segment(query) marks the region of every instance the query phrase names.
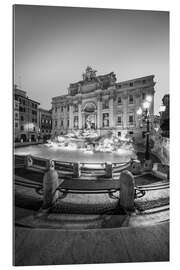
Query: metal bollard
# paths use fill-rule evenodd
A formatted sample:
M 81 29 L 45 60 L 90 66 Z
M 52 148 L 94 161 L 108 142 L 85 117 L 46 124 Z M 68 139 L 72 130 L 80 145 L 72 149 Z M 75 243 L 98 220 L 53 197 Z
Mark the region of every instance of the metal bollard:
M 80 163 L 78 162 L 76 163 L 74 163 L 73 166 L 73 176 L 77 178 L 79 178 L 81 176 Z
M 112 163 L 108 163 L 108 161 L 105 165 L 106 175 L 106 177 L 111 178 L 112 178 Z
M 43 204 L 42 208 L 45 209 L 51 207 L 58 198 L 59 196 L 59 192 L 57 189 L 59 186 L 64 180 L 60 180 L 58 177 L 58 174 L 56 170 L 55 169 L 55 164 L 53 160 L 50 160 L 49 163 L 49 167 L 47 171 L 48 172 L 45 172 L 43 179 L 43 187 L 44 191 L 43 198 Z
M 134 188 L 135 184 L 134 177 L 131 172 L 130 173 L 127 169 L 120 174 L 120 199 L 119 203 L 121 207 L 128 211 L 134 211 L 134 195 L 135 193 Z

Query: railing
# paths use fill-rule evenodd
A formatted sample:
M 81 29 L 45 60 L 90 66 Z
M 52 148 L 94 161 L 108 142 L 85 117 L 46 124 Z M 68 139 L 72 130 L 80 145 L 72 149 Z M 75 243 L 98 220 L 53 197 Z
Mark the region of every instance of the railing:
M 14 160 L 15 168 L 20 168 L 25 167 L 25 156 L 19 155 L 15 155 Z
M 54 160 L 55 169 L 62 175 L 69 175 L 72 177 L 77 178 L 81 176 L 82 175 L 86 175 L 90 174 L 96 176 L 104 176 L 108 178 L 112 178 L 114 174 L 119 173 L 123 170 L 128 168 L 131 164 L 131 160 L 125 163 L 112 163 L 106 162 L 102 163 L 74 162 L 67 162 Z M 37 157 L 29 155 L 25 156 L 19 156 L 15 155 L 15 168 L 18 167 L 18 160 L 21 160 L 21 164 L 28 169 L 33 170 L 45 171 L 49 168 L 50 160 Z

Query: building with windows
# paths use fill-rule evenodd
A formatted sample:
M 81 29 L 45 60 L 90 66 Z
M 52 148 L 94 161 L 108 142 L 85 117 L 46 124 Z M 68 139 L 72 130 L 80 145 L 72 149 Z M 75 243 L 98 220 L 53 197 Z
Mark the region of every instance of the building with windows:
M 40 108 L 39 108 L 38 112 L 39 112 L 38 114 L 39 118 L 38 116 L 39 126 L 39 135 L 41 139 L 45 140 L 50 139 L 51 135 L 52 127 L 52 110 L 48 110 Z
M 132 135 L 140 131 L 143 132 L 139 119 L 136 112 L 143 102 L 147 95 L 152 95 L 152 101 L 150 109 L 150 114 L 153 114 L 154 110 L 154 86 L 155 84 L 153 75 L 116 83 L 116 76 L 114 72 L 104 75 L 96 75 L 97 71 L 92 69 L 91 67 L 87 67 L 85 73 L 82 74 L 83 79 L 78 82 L 69 84 L 68 94 L 59 96 L 52 98 L 52 133 L 54 136 L 67 133 L 73 130 L 94 129 L 100 134 L 104 134 L 110 130 L 117 134 L 119 136 L 128 134 Z
M 14 100 L 14 139 L 15 141 L 18 136 L 20 130 L 19 119 L 19 102 L 18 100 Z
M 17 85 L 15 85 L 14 90 L 14 100 L 15 104 L 18 104 L 18 108 L 16 107 L 14 111 L 15 115 L 14 122 L 15 126 L 17 125 L 17 121 L 16 116 L 18 117 L 18 121 L 19 125 L 18 128 L 15 128 L 15 140 L 18 141 L 36 141 L 38 138 L 39 127 L 38 118 L 38 107 L 40 103 L 31 99 L 27 96 L 26 91 L 24 91 L 20 89 L 18 89 Z

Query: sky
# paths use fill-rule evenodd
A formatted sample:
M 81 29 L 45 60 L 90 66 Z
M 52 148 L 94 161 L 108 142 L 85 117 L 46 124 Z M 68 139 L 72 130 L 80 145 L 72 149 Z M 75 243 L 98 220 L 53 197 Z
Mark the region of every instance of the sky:
M 67 93 L 67 89 L 70 83 L 76 82 L 82 79 L 82 74 L 88 65 L 97 71 L 97 75 L 102 75 L 113 71 L 116 75 L 118 82 L 136 78 L 153 74 L 155 75 L 155 113 L 158 113 L 162 98 L 165 94 L 169 93 L 169 13 L 164 11 L 147 11 L 80 8 L 16 5 L 14 9 L 14 81 L 21 89 L 25 90 L 30 98 L 40 102 L 42 107 L 50 110 L 52 97 L 59 96 Z

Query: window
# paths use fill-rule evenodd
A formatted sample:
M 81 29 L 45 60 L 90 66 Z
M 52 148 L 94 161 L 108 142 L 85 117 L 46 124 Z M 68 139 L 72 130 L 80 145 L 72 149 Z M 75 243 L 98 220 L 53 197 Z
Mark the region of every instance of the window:
M 74 128 L 77 128 L 78 126 L 78 116 L 74 116 Z
M 63 120 L 61 120 L 61 126 L 63 126 Z
M 63 106 L 61 106 L 61 112 L 63 112 Z
M 67 110 L 69 113 L 69 105 L 67 105 Z
M 57 107 L 55 107 L 55 114 L 57 111 Z
M 74 104 L 74 112 L 78 112 L 78 104 Z
M 24 130 L 24 126 L 22 124 L 21 129 L 22 130 Z
M 142 83 L 145 84 L 146 84 L 146 80 L 143 80 Z
M 118 98 L 118 105 L 122 104 L 122 99 L 120 95 Z
M 103 116 L 103 127 L 109 127 L 109 113 L 104 113 Z
M 133 96 L 134 95 L 129 95 L 129 104 L 133 104 L 134 101 Z
M 103 100 L 102 109 L 108 109 L 109 107 L 109 100 L 105 99 L 107 100 Z
M 15 118 L 18 118 L 18 113 L 15 113 Z
M 21 117 L 21 121 L 24 121 L 24 117 L 22 115 Z
M 15 126 L 17 129 L 18 127 L 18 123 L 16 121 Z
M 134 121 L 133 116 L 134 115 L 129 115 L 129 124 L 133 124 Z
M 67 121 L 67 127 L 69 127 L 69 118 Z
M 34 104 L 34 106 L 37 110 L 37 104 Z
M 120 137 L 121 136 L 121 132 L 118 132 L 118 137 Z
M 32 115 L 37 115 L 37 112 L 34 110 L 32 110 Z
M 33 131 L 35 131 L 35 127 L 33 127 Z
M 55 127 L 57 127 L 57 120 L 55 120 Z
M 130 82 L 129 86 L 130 85 L 131 88 L 133 86 L 133 82 Z
M 120 125 L 122 124 L 122 120 L 121 116 L 118 116 L 117 119 L 117 124 Z
M 20 113 L 21 112 L 25 112 L 25 108 L 21 106 L 19 108 Z
M 145 93 L 142 93 L 142 99 L 145 100 Z

